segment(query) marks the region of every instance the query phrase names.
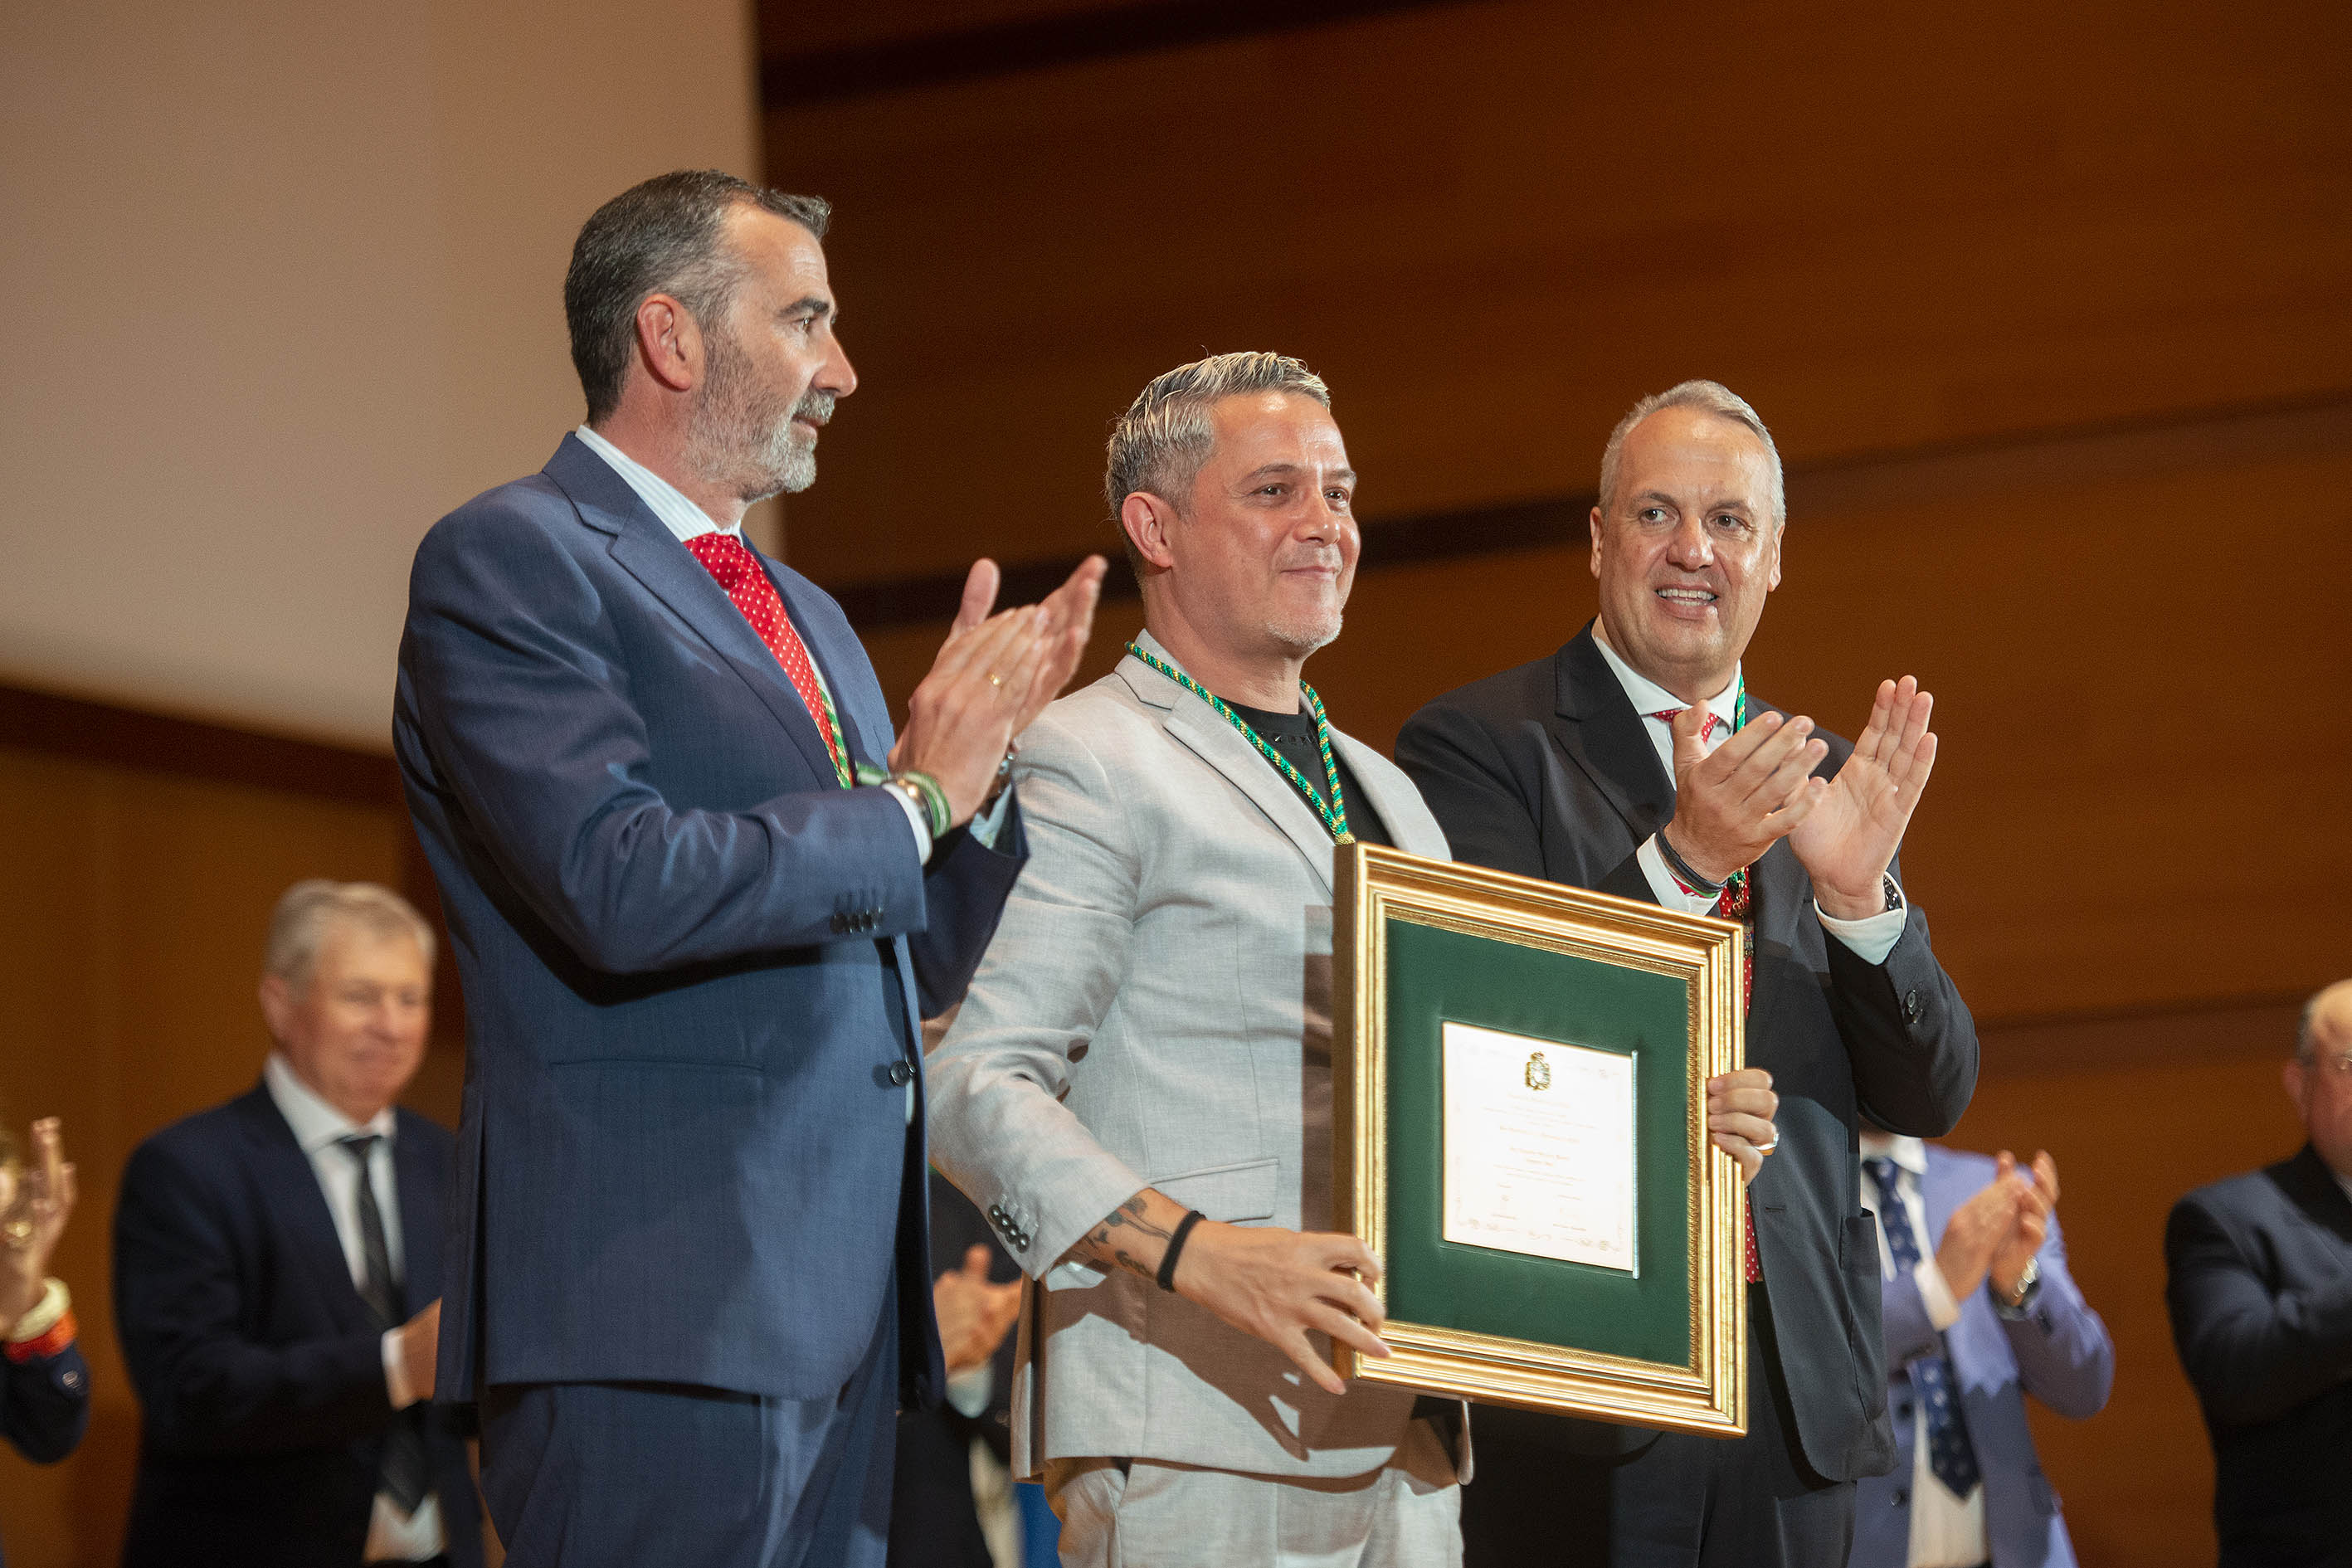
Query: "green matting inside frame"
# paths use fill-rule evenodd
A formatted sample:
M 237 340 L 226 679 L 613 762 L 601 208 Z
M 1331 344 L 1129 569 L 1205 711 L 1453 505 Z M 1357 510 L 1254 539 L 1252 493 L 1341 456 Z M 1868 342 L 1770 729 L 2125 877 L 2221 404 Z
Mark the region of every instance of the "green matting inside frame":
M 1691 1362 L 1687 986 L 1675 977 L 1389 918 L 1387 921 L 1387 1309 L 1391 1320 L 1547 1343 L 1680 1367 Z M 1595 1266 L 1494 1250 L 1443 1240 L 1443 1025 L 1449 1021 L 1635 1057 L 1636 1215 L 1639 1277 Z

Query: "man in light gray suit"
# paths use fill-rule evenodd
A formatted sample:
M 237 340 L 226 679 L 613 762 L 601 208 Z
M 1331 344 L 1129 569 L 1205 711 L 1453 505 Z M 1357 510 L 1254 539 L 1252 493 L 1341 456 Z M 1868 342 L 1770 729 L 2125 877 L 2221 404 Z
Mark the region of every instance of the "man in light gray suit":
M 1013 1401 L 1016 1474 L 1041 1474 L 1063 1525 L 1064 1563 L 1444 1564 L 1459 1563 L 1458 1407 L 1374 1384 L 1347 1390 L 1327 1363 L 1332 1338 L 1380 1355 L 1379 1262 L 1355 1237 L 1331 1233 L 1329 1014 L 1334 846 L 1351 837 L 1444 858 L 1446 841 L 1410 782 L 1381 754 L 1331 728 L 1300 668 L 1337 635 L 1357 562 L 1354 477 L 1321 380 L 1286 356 L 1238 353 L 1184 365 L 1147 385 L 1111 436 L 1107 488 L 1142 586 L 1147 629 L 1108 677 L 1050 707 L 1021 738 L 1018 772 L 1032 853 L 990 949 L 928 1068 L 934 1161 L 982 1208 L 1030 1279 Z M 1720 1086 L 1711 1121 L 1751 1169 L 1771 1140 L 1772 1099 L 1759 1072 Z

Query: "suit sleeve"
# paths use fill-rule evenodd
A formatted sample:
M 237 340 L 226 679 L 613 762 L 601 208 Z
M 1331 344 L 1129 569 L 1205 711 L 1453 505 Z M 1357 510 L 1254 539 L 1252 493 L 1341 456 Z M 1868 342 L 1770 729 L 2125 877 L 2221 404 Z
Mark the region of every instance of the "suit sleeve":
M 880 921 L 857 926 L 860 936 L 881 939 L 922 930 L 927 921 L 923 868 L 901 807 L 878 788 L 791 790 L 740 812 L 677 807 L 650 784 L 650 744 L 597 583 L 532 520 L 488 506 L 445 519 L 421 546 L 413 574 L 403 681 L 438 787 L 454 793 L 508 879 L 586 964 L 606 973 L 642 973 L 838 939 L 837 915 L 879 909 Z
M 983 843 L 967 828 L 958 828 L 939 841 L 925 869 L 926 925 L 908 936 L 923 1017 L 940 1016 L 960 1002 L 997 928 L 1006 900 L 1027 858 L 1026 828 L 1015 788 L 992 847 Z
M 2037 1258 L 2041 1284 L 2035 1303 L 2023 1320 L 2002 1320 L 2026 1391 L 2057 1414 L 2083 1420 L 2105 1408 L 2114 1378 L 2114 1349 L 2101 1317 L 2091 1309 L 2068 1270 L 2063 1233 L 2054 1213 Z
M 115 1222 L 115 1310 L 120 1336 L 151 1440 L 177 1452 L 259 1455 L 342 1443 L 382 1430 L 392 1416 L 380 1336 L 374 1331 L 285 1344 L 263 1344 L 247 1336 L 240 1307 L 251 1282 L 242 1280 L 219 1191 L 165 1151 L 150 1142 L 135 1152 L 125 1172 Z
M 1444 831 L 1454 859 L 1517 875 L 1559 879 L 1546 862 L 1538 806 L 1532 795 L 1541 784 L 1521 780 L 1491 727 L 1468 711 L 1445 702 L 1433 702 L 1411 718 L 1398 736 L 1394 755 Z M 1639 864 L 1638 848 L 1593 885 L 1596 890 L 1654 904 L 1657 899 Z
M 1003 1214 L 1023 1271 L 1043 1279 L 1090 1227 L 1147 1184 L 1105 1147 L 1064 1104 L 1072 1061 L 1087 1049 L 1120 988 L 1129 963 L 1140 879 L 1136 835 L 1099 760 L 1050 712 L 1022 737 L 1022 787 L 1031 856 L 961 1008 L 927 1065 L 929 1131 L 935 1163 L 978 1206 Z M 1101 1278 L 1092 1268 L 1073 1263 L 1075 1274 L 1089 1284 Z
M 78 1346 L 70 1345 L 54 1354 L 24 1362 L 0 1362 L 0 1432 L 25 1459 L 39 1464 L 55 1464 L 74 1452 L 86 1430 L 89 1415 L 89 1368 Z
M 2202 1194 L 2191 1194 L 2173 1207 L 2167 1228 L 2168 1298 L 2175 1342 L 2184 1369 L 2211 1420 L 2229 1426 L 2277 1420 L 2310 1399 L 2352 1379 L 2352 1272 L 2309 1288 L 2274 1291 L 2249 1258 L 2229 1222 Z
M 1926 915 L 1915 903 L 1908 908 L 1902 934 L 1883 963 L 1872 965 L 1841 940 L 1826 939 L 1830 1008 L 1852 1061 L 1858 1100 L 1871 1121 L 1891 1131 L 1934 1139 L 1956 1126 L 1973 1095 L 1980 1052 L 1971 1013 L 1933 953 Z M 1889 869 L 1900 880 L 1900 857 Z

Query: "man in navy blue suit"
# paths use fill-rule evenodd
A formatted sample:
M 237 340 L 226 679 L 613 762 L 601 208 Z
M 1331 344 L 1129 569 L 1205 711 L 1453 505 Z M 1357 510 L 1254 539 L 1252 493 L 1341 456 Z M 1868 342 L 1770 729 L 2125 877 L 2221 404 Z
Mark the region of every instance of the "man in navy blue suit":
M 1863 1205 L 1876 1215 L 1881 1241 L 1883 1324 L 1897 1458 L 1892 1473 L 1859 1480 L 1851 1568 L 2074 1568 L 2075 1559 L 2056 1494 L 2042 1470 L 2028 1424 L 2025 1394 L 2068 1418 L 2085 1419 L 2105 1407 L 2114 1378 L 2114 1350 L 2102 1321 L 2072 1279 L 2056 1212 L 2059 1174 L 2046 1152 L 2026 1165 L 1865 1129 L 1861 1137 Z
M 1045 604 L 991 616 L 997 572 L 984 561 L 899 735 L 859 642 L 829 596 L 740 539 L 747 504 L 813 481 L 817 432 L 857 381 L 840 342 L 823 247 L 826 205 L 706 171 L 650 179 L 598 209 L 576 241 L 564 301 L 588 415 L 540 473 L 489 491 L 439 521 L 417 552 L 396 701 L 394 741 L 415 822 L 442 889 L 464 986 L 469 1034 L 439 1396 L 480 1404 L 485 1498 L 514 1565 L 880 1563 L 887 1533 L 894 1406 L 935 1400 L 944 1381 L 929 1289 L 919 1022 L 955 1001 L 986 945 L 1025 852 L 1008 779 L 1010 741 L 1076 669 L 1104 568 L 1092 559 Z
M 2283 1068 L 2284 1086 L 2306 1130 L 2306 1143 L 2290 1159 L 2199 1188 L 2175 1205 L 2167 1225 L 2168 1302 L 2176 1350 L 2202 1409 L 2216 1464 L 2213 1510 L 2221 1568 L 2352 1568 L 2352 979 L 2324 988 L 2305 1005 L 2294 1057 Z
M 142 1447 L 122 1561 L 127 1568 L 434 1563 L 479 1567 L 482 1558 L 478 1502 L 463 1443 L 431 1406 L 443 1266 L 442 1231 L 454 1144 L 446 1128 L 393 1103 L 422 1062 L 429 1026 L 433 931 L 410 906 L 384 888 L 313 880 L 296 884 L 280 900 L 271 924 L 259 999 L 276 1047 L 253 1090 L 157 1132 L 134 1151 L 123 1175 L 114 1231 L 115 1316 L 127 1365 L 143 1411 Z

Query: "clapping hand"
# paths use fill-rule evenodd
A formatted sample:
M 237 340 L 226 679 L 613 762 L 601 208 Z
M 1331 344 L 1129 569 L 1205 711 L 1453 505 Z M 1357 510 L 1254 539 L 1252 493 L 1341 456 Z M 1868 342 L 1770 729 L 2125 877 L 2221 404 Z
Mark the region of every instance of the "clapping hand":
M 989 1280 L 990 1248 L 977 1243 L 968 1249 L 961 1268 L 940 1275 L 934 1285 L 934 1304 L 947 1369 L 953 1375 L 989 1362 L 1018 1317 L 1022 1294 L 1020 1279 L 996 1285 Z
M 32 1124 L 33 1158 L 11 1184 L 0 1175 L 0 1187 L 13 1186 L 14 1190 L 0 1191 L 0 1335 L 11 1328 L 43 1300 L 50 1260 L 76 1203 L 76 1168 L 63 1159 L 60 1124 L 57 1118 L 46 1118 Z
M 2058 1180 L 2053 1160 L 2046 1152 L 2037 1152 L 2030 1167 L 2014 1167 L 2012 1157 L 2003 1151 L 2000 1160 L 2010 1163 L 2015 1173 L 2008 1178 L 2019 1186 L 2014 1219 L 2009 1236 L 1993 1250 L 1988 1275 L 1995 1294 L 2005 1300 L 2015 1296 L 2020 1280 L 2044 1242 L 2058 1196 Z
M 1927 728 L 1934 699 L 1912 677 L 1880 682 L 1868 723 L 1851 754 L 1811 811 L 1789 834 L 1790 845 L 1811 879 L 1822 912 L 1836 918 L 1860 919 L 1885 910 L 1881 881 L 1896 851 L 1934 765 L 1937 739 Z
M 2058 1190 L 2054 1161 L 2045 1152 L 2038 1153 L 2031 1168 L 2021 1168 L 2011 1152 L 2003 1150 L 1997 1155 L 1994 1179 L 1956 1209 L 1937 1247 L 1937 1261 L 1955 1299 L 1965 1299 L 1990 1279 L 1996 1292 L 2003 1298 L 2013 1296 L 2020 1279 L 2043 1242 Z
M 948 796 L 951 824 L 966 823 L 985 803 L 1010 741 L 1033 721 L 1073 676 L 1087 644 L 1107 564 L 1101 556 L 1089 556 L 1054 594 L 1037 605 L 991 614 L 1002 578 L 995 563 L 984 558 L 975 563 L 967 578 L 959 613 L 932 668 L 910 698 L 908 721 L 890 755 L 890 767 L 923 771 L 936 779 Z

